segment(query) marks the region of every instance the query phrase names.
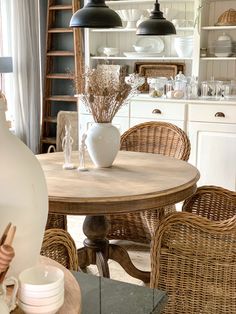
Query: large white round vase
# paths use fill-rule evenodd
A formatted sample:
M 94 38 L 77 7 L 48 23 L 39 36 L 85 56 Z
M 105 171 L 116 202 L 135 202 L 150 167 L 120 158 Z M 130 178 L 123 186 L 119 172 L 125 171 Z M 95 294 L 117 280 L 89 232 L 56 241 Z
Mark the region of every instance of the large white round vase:
M 86 143 L 89 155 L 93 162 L 96 167 L 110 167 L 115 159 L 116 156 L 120 148 L 120 132 L 115 126 L 110 123 L 94 123 L 89 129 L 87 133 Z
M 46 182 L 42 169 L 37 159 L 29 148 L 13 134 L 9 130 L 5 119 L 6 101 L 0 95 L 0 141 L 1 145 L 0 164 L 0 178 L 0 233 L 1 235 L 9 222 L 16 226 L 16 233 L 12 245 L 15 251 L 15 256 L 10 265 L 7 276 L 17 276 L 24 269 L 32 266 L 37 263 L 40 252 L 48 214 L 48 198 Z

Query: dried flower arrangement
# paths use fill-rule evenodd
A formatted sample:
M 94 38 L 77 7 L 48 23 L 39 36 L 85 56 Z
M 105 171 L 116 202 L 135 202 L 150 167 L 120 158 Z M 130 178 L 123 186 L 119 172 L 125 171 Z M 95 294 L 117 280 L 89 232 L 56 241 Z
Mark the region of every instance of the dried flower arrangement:
M 87 68 L 84 72 L 82 76 L 83 83 L 79 85 L 83 87 L 79 92 L 80 99 L 89 111 L 93 116 L 95 122 L 100 123 L 111 123 L 118 110 L 129 101 L 129 99 L 137 93 L 137 84 L 129 84 L 129 80 L 124 79 L 126 78 L 124 73 L 120 72 L 119 73 L 110 71 L 106 68 L 98 67 L 97 69 L 93 69 Z M 126 80 L 128 83 L 127 85 Z

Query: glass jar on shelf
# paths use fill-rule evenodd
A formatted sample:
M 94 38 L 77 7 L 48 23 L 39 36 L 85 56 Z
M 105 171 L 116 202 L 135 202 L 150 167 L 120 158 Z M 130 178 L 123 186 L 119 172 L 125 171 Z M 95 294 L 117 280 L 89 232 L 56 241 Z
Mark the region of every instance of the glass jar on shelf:
M 196 77 L 192 76 L 193 77 L 189 77 L 188 81 L 187 79 L 186 92 L 186 99 L 197 99 L 198 97 L 198 81 Z
M 223 85 L 223 81 L 216 80 L 212 79 L 213 80 L 205 81 L 201 82 L 201 98 L 206 99 L 211 99 L 218 100 L 221 98 L 222 98 Z
M 172 98 L 179 99 L 185 98 L 186 88 L 187 80 L 185 76 L 182 72 L 183 71 L 179 71 L 179 73 L 175 76 L 174 87 L 174 92 L 172 92 Z
M 149 85 L 149 95 L 152 97 L 158 97 L 156 98 L 164 97 L 165 95 L 165 88 L 167 81 L 168 81 L 166 77 L 158 77 L 154 78 L 147 78 L 147 81 Z

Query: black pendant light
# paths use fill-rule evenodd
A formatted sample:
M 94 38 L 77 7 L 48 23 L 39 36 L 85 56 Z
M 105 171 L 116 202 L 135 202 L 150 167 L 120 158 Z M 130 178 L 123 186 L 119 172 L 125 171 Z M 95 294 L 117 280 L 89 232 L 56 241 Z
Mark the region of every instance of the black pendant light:
M 158 2 L 158 0 L 156 0 L 156 2 L 154 5 L 154 9 L 151 13 L 149 19 L 142 22 L 138 26 L 136 34 L 139 35 L 161 35 L 159 36 L 167 35 L 171 35 L 176 34 L 176 30 L 174 26 L 170 21 L 166 20 L 163 16 L 163 12 L 160 11 L 160 6 Z
M 122 27 L 122 23 L 121 19 L 117 13 L 106 5 L 104 0 L 89 0 L 87 4 L 81 9 L 75 12 L 72 17 L 70 21 L 70 27 L 91 28 L 111 28 Z

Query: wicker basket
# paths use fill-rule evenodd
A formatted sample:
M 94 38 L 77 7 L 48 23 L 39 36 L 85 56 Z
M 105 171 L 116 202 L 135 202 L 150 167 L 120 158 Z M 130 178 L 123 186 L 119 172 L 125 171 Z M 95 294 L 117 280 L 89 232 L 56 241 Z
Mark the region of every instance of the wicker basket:
M 235 10 L 231 8 L 232 9 L 230 9 L 226 11 L 222 14 L 220 15 L 216 24 L 218 26 L 231 26 L 236 25 L 236 10 Z

